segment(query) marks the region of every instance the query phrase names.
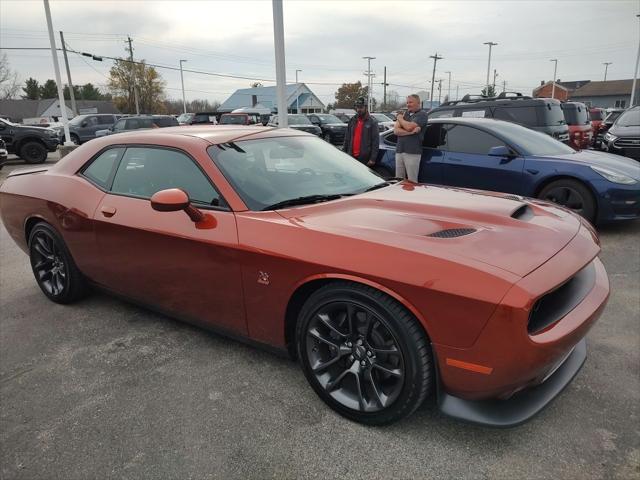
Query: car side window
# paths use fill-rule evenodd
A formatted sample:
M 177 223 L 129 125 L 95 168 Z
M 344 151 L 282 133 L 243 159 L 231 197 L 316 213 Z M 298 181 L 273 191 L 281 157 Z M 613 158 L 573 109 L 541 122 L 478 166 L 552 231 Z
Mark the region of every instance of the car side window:
M 454 116 L 454 110 L 441 110 L 439 111 L 429 112 L 428 115 L 429 118 L 450 118 Z
M 446 130 L 441 123 L 436 123 L 432 124 L 428 124 L 423 141 L 423 147 L 427 148 L 440 149 L 444 149 L 446 145 Z
M 505 107 L 501 106 L 495 108 L 493 114 L 494 118 L 524 125 L 533 126 L 538 125 L 537 112 L 536 107 Z
M 140 128 L 140 123 L 139 119 L 133 118 L 126 120 L 126 130 L 132 130 Z
M 106 125 L 113 124 L 114 120 L 113 116 L 109 115 L 102 115 L 98 117 L 98 124 L 102 125 Z
M 158 191 L 173 188 L 180 188 L 187 192 L 191 201 L 199 204 L 220 206 L 220 196 L 205 175 L 187 155 L 178 151 L 164 148 L 132 147 L 126 149 L 115 175 L 111 192 L 145 198 L 149 198 Z
M 125 124 L 126 120 L 123 119 L 114 124 L 113 129 L 114 132 L 119 131 L 123 131 L 125 128 Z
M 83 175 L 102 187 L 106 189 L 114 167 L 125 148 L 113 148 L 108 150 L 107 150 L 94 159 L 82 172 Z
M 393 134 L 388 134 L 390 135 L 385 136 L 383 141 L 384 141 L 385 144 L 395 146 L 397 143 L 397 135 Z
M 492 147 L 505 145 L 505 142 L 481 130 L 463 125 L 449 124 L 445 127 L 446 131 L 446 145 L 448 151 L 462 153 L 483 155 L 487 155 L 489 151 Z
M 98 125 L 98 119 L 96 116 L 92 116 L 87 118 L 86 119 L 87 125 L 85 126 L 90 127 Z

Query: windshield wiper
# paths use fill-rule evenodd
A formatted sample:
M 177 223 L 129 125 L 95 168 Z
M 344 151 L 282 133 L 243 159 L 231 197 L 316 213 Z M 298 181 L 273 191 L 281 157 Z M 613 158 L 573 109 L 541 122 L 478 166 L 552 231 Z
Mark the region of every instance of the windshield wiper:
M 294 198 L 278 202 L 274 204 L 262 208 L 262 211 L 273 210 L 285 207 L 292 206 L 321 202 L 326 201 L 335 200 L 340 198 L 344 195 L 336 194 L 331 194 L 329 195 L 311 195 L 299 197 Z
M 362 191 L 362 193 L 368 192 L 381 188 L 391 185 L 391 183 L 386 181 L 372 186 Z

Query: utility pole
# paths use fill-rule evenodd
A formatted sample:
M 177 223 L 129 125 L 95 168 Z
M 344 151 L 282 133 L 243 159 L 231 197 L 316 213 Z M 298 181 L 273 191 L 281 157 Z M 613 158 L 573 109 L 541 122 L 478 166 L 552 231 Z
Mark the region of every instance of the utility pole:
M 299 108 L 299 96 L 296 92 L 296 113 L 298 114 L 300 113 Z M 298 72 L 302 72 L 302 70 L 298 69 L 296 69 L 295 72 L 296 89 L 297 89 L 298 79 Z
M 489 46 L 489 53 L 488 60 L 487 75 L 486 79 L 487 91 L 486 89 L 488 95 L 489 85 L 490 87 L 489 81 L 490 71 L 491 57 L 492 47 L 498 45 L 498 43 L 492 42 L 484 42 L 484 44 Z
M 603 66 L 604 64 L 605 66 L 604 81 L 606 81 L 608 66 L 613 63 L 611 62 L 603 62 Z
M 498 77 L 497 71 L 498 70 L 494 69 L 493 82 L 493 90 L 495 94 L 496 81 L 497 75 Z
M 68 80 L 68 86 L 70 94 L 71 104 L 72 109 L 76 115 L 79 113 L 77 109 L 76 104 L 74 92 L 67 55 L 66 46 L 64 39 L 63 33 L 64 32 L 60 31 L 61 44 L 63 52 L 63 55 L 65 63 Z
M 507 84 L 506 80 L 503 80 L 503 90 L 501 91 L 506 92 L 506 82 Z
M 286 96 L 286 75 L 285 52 L 284 37 L 283 14 L 283 4 L 282 0 L 272 0 L 273 19 L 274 27 L 274 38 L 275 56 L 276 70 L 277 90 L 278 128 L 288 128 L 288 123 Z
M 181 59 L 180 61 L 179 59 L 180 67 L 181 83 L 182 89 L 183 109 L 183 113 L 187 113 L 186 105 L 185 92 L 184 86 L 183 71 L 183 62 L 185 62 L 188 60 Z
M 439 86 L 438 87 L 438 103 L 441 104 L 441 97 L 442 81 L 444 80 L 440 79 L 438 80 L 437 81 Z
M 386 111 L 387 107 L 387 90 L 386 90 L 388 85 L 386 72 L 387 72 L 387 68 L 385 65 L 384 69 L 384 73 L 383 86 L 383 102 L 384 108 Z
M 367 60 L 368 64 L 367 71 L 365 74 L 367 77 L 367 87 L 368 85 L 367 92 L 367 103 L 368 109 L 370 112 L 371 108 L 371 93 L 372 81 L 372 77 L 375 76 L 371 71 L 370 64 L 371 64 L 371 60 L 375 59 L 377 57 L 364 56 L 366 57 L 362 57 L 362 58 Z
M 137 116 L 140 114 L 139 107 L 139 102 L 137 89 L 136 85 L 135 74 L 135 64 L 133 58 L 132 40 L 129 36 L 127 41 L 129 46 L 128 50 L 129 50 L 131 66 L 131 79 L 133 87 L 135 101 L 136 111 Z
M 556 81 L 557 67 L 558 60 L 556 59 L 551 59 L 550 61 L 554 62 L 554 70 L 552 86 L 552 93 L 551 98 L 554 98 Z
M 459 85 L 456 85 L 456 102 L 459 98 Z
M 57 51 L 55 41 L 52 24 L 50 9 L 48 0 L 43 0 L 48 29 L 50 44 L 56 80 L 61 113 L 65 135 L 65 146 L 73 145 L 70 138 L 66 108 L 64 101 L 63 89 L 57 55 Z
M 433 108 L 433 95 L 434 91 L 435 75 L 436 65 L 438 60 L 443 59 L 444 58 L 440 56 L 439 57 L 437 51 L 435 55 L 428 57 L 434 59 L 432 78 L 431 85 L 430 104 L 430 108 Z
M 632 85 L 632 89 L 630 102 L 630 106 L 634 106 L 637 79 L 638 73 L 638 69 L 640 61 L 640 38 L 639 36 L 638 45 L 638 49 L 635 67 L 634 72 L 634 77 Z M 640 14 L 635 16 L 640 20 Z M 640 21 L 639 24 L 640 26 Z
M 447 73 L 448 75 L 448 93 L 447 95 L 448 101 L 451 101 L 451 73 L 452 72 L 448 71 L 444 73 Z

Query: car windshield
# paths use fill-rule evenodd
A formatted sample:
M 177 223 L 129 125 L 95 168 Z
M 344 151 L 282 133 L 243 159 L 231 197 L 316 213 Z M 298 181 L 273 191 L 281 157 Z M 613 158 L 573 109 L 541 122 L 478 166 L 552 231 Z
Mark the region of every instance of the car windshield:
M 317 115 L 317 116 L 321 121 L 323 123 L 343 123 L 339 118 L 333 115 Z
M 542 120 L 539 126 L 550 126 L 565 125 L 566 123 L 564 113 L 559 103 L 548 103 L 542 107 L 538 107 L 538 111 L 542 113 Z
M 640 108 L 633 108 L 626 111 L 615 121 L 616 126 L 640 126 Z
M 177 119 L 178 122 L 186 122 L 190 120 L 193 115 L 194 114 L 188 113 L 182 113 Z
M 565 120 L 568 125 L 584 125 L 589 123 L 588 115 L 583 105 L 566 105 L 563 109 Z
M 234 125 L 245 124 L 246 122 L 246 116 L 244 115 L 223 115 L 220 120 L 220 124 L 225 125 Z
M 289 125 L 311 125 L 310 121 L 306 116 L 302 115 L 289 115 L 288 117 L 288 121 Z
M 393 120 L 386 116 L 386 115 L 378 113 L 371 113 L 370 115 L 374 118 L 379 122 L 392 122 Z
M 75 126 L 79 126 L 86 118 L 86 116 L 76 116 L 68 122 L 69 124 L 70 125 Z
M 618 111 L 613 111 L 615 112 L 610 112 L 605 118 L 605 123 L 613 123 L 619 117 L 622 112 Z
M 495 132 L 503 137 L 522 154 L 528 156 L 547 156 L 571 154 L 576 153 L 574 149 L 546 134 L 542 133 L 508 122 L 496 121 L 492 128 Z
M 284 201 L 312 196 L 333 196 L 360 193 L 377 185 L 384 185 L 384 180 L 364 165 L 322 139 L 306 137 L 285 137 L 248 140 L 211 146 L 208 151 L 212 159 L 246 204 L 251 210 L 258 211 Z

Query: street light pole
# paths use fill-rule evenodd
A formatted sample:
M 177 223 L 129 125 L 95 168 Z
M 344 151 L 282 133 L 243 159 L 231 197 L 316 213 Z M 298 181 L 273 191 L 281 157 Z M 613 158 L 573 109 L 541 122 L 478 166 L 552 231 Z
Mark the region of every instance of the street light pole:
M 183 113 L 187 114 L 186 108 L 185 89 L 184 89 L 183 68 L 183 62 L 185 62 L 188 60 L 181 59 L 180 61 L 179 59 L 180 67 L 181 83 L 182 89 L 183 109 Z
M 370 112 L 371 109 L 371 90 L 372 84 L 371 77 L 372 79 L 372 74 L 370 66 L 371 60 L 376 59 L 376 57 L 364 56 L 366 57 L 362 57 L 362 58 L 367 60 L 368 64 L 367 73 L 366 71 L 367 81 L 367 107 Z
M 283 4 L 282 0 L 272 0 L 273 13 L 274 33 L 275 58 L 276 68 L 277 93 L 278 123 L 278 128 L 288 128 L 288 121 L 286 99 L 286 81 L 285 58 L 284 38 L 283 15 Z
M 437 51 L 436 54 L 432 56 L 428 57 L 434 59 L 432 78 L 431 83 L 430 104 L 430 108 L 433 108 L 433 95 L 434 91 L 435 75 L 436 65 L 438 60 L 442 59 L 444 58 L 440 56 L 439 57 Z
M 556 98 L 554 97 L 555 91 L 556 78 L 557 70 L 557 66 L 558 60 L 556 59 L 551 59 L 550 61 L 554 62 L 554 71 L 552 85 L 552 93 L 551 98 Z
M 451 73 L 452 72 L 448 71 L 444 73 L 447 73 L 448 75 L 448 90 L 447 97 L 448 101 L 451 101 Z
M 76 104 L 74 90 L 71 78 L 70 70 L 68 60 L 66 46 L 64 39 L 63 33 L 64 32 L 60 31 L 61 45 L 63 52 L 63 56 L 65 63 L 66 70 L 68 79 L 68 85 L 71 103 L 71 107 L 75 114 L 79 114 Z
M 298 72 L 302 72 L 302 70 L 298 69 L 295 70 L 296 91 L 296 113 L 298 114 L 300 113 L 299 108 L 299 95 L 297 92 L 298 76 Z
M 604 64 L 605 66 L 604 81 L 606 81 L 608 66 L 613 63 L 611 62 L 603 62 L 603 66 Z
M 498 45 L 498 43 L 492 42 L 484 42 L 484 44 L 489 46 L 488 65 L 487 70 L 486 83 L 487 87 L 486 93 L 488 94 L 490 84 L 489 81 L 490 75 L 490 71 L 491 57 L 492 47 Z
M 43 0 L 48 29 L 50 44 L 56 79 L 61 114 L 65 136 L 65 146 L 69 146 L 73 145 L 70 138 L 66 107 L 64 99 L 62 83 L 58 61 L 57 52 L 53 30 L 50 9 L 48 0 Z
M 630 106 L 634 106 L 637 79 L 638 73 L 638 69 L 640 61 L 640 37 L 639 35 L 638 45 L 638 49 L 635 67 L 634 72 L 634 77 L 632 85 L 632 89 L 630 102 Z M 640 14 L 638 15 L 636 15 L 640 21 Z M 640 23 L 639 21 L 639 25 L 640 27 Z

